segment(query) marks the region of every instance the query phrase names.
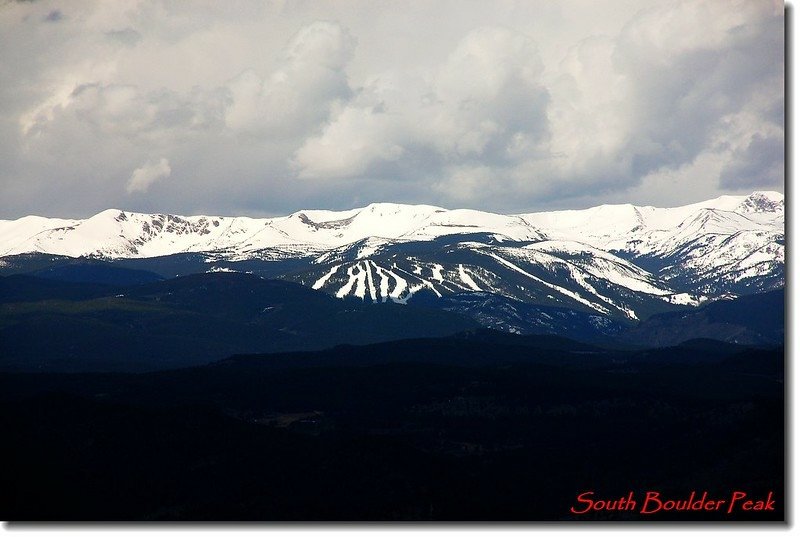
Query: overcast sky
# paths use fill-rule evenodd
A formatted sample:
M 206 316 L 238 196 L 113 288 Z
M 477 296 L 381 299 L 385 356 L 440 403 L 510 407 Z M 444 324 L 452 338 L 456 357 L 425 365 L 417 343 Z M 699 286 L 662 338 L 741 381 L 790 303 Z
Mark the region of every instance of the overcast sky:
M 0 1 L 0 219 L 32 214 L 81 218 L 108 208 L 187 214 L 279 215 L 305 208 L 345 209 L 383 201 L 518 212 L 622 202 L 668 206 L 757 189 L 783 191 L 784 117 L 783 3 L 771 0 L 538 0 L 258 1 Z

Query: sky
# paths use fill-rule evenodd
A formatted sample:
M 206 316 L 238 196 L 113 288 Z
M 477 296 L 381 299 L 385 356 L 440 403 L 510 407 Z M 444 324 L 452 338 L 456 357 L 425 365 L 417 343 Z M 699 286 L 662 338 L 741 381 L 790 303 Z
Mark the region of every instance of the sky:
M 513 213 L 620 203 L 672 206 L 757 190 L 784 190 L 784 5 L 774 0 L 448 0 L 144 1 L 0 1 L 0 219 L 35 215 L 84 218 L 108 208 L 179 214 L 276 216 L 302 209 L 347 209 L 375 202 L 415 203 Z

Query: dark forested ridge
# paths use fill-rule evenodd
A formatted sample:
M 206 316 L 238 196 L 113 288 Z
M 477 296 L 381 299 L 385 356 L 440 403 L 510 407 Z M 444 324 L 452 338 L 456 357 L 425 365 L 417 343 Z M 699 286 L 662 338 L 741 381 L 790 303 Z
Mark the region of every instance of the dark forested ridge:
M 651 348 L 677 345 L 692 339 L 712 339 L 744 345 L 779 345 L 784 341 L 783 290 L 713 302 L 701 307 L 651 316 L 635 325 L 627 325 L 579 311 L 527 304 L 487 293 L 454 294 L 443 297 L 418 297 L 412 304 L 374 303 L 357 299 L 338 299 L 292 282 L 265 279 L 245 273 L 207 273 L 160 280 L 155 275 L 113 267 L 72 265 L 57 274 L 71 276 L 68 281 L 18 274 L 0 278 L 0 371 L 147 371 L 196 365 L 217 361 L 234 354 L 325 349 L 342 343 L 359 345 L 410 338 L 446 336 L 487 327 L 509 333 L 558 336 L 605 347 L 634 346 Z M 97 281 L 84 281 L 74 275 L 97 277 Z
M 641 520 L 643 515 L 623 511 L 570 515 L 577 494 L 590 489 L 609 498 L 652 490 L 681 499 L 696 490 L 723 497 L 738 489 L 756 495 L 775 494 L 777 510 L 768 512 L 650 514 L 647 520 L 783 520 L 783 348 L 757 348 L 700 341 L 669 349 L 640 351 L 605 349 L 558 338 L 518 337 L 481 331 L 456 337 L 391 342 L 292 354 L 239 356 L 203 367 L 141 374 L 0 374 L 0 414 L 10 465 L 0 476 L 2 490 L 15 491 L 0 507 L 5 520 L 549 520 L 584 519 Z
M 22 275 L 0 278 L 0 371 L 142 371 L 182 367 L 216 361 L 236 353 L 270 352 L 321 349 L 342 343 L 361 344 L 411 337 L 442 336 L 479 327 L 478 323 L 461 315 L 431 308 L 418 308 L 389 303 L 374 305 L 351 299 L 340 300 L 297 284 L 238 273 L 194 274 L 193 275 L 137 285 L 115 285 L 81 282 L 63 282 Z
M 628 341 L 649 346 L 662 346 L 673 345 L 689 339 L 706 338 L 742 344 L 779 344 L 784 338 L 785 300 L 785 289 L 780 289 L 764 293 L 744 296 L 731 300 L 718 300 L 696 309 L 653 315 L 628 331 L 623 337 Z

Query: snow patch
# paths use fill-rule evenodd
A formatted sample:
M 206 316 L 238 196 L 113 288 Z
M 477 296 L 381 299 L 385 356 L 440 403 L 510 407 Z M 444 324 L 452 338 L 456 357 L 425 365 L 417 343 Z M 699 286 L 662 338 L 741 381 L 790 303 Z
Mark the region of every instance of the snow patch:
M 311 288 L 317 290 L 323 287 L 328 280 L 336 273 L 338 269 L 341 265 L 335 265 L 324 275 L 314 282 Z
M 602 306 L 585 299 L 576 293 L 545 281 L 531 274 L 510 262 L 493 253 L 487 254 L 498 261 L 502 264 L 522 274 L 543 285 L 552 289 L 561 294 L 569 297 L 578 302 L 603 313 L 608 314 L 609 310 Z
M 459 264 L 459 276 L 462 282 L 466 284 L 471 290 L 476 291 L 483 291 L 475 282 L 466 270 L 463 265 L 464 264 Z

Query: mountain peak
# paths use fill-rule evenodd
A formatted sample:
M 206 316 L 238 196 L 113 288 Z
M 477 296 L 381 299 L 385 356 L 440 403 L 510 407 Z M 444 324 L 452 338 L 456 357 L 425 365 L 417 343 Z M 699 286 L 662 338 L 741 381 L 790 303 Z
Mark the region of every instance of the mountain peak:
M 184 252 L 234 251 L 251 256 L 264 249 L 291 245 L 318 250 L 342 247 L 368 237 L 405 241 L 429 241 L 445 235 L 488 233 L 518 241 L 534 241 L 548 238 L 574 240 L 606 249 L 629 249 L 633 243 L 638 251 L 664 242 L 666 233 L 708 208 L 736 213 L 753 221 L 743 223 L 778 233 L 782 232 L 783 195 L 777 192 L 758 191 L 746 196 L 727 196 L 682 207 L 660 209 L 629 204 L 605 205 L 583 210 L 532 213 L 513 216 L 469 209 L 450 209 L 424 204 L 375 203 L 345 211 L 305 210 L 286 216 L 271 218 L 219 217 L 137 213 L 110 208 L 84 220 L 63 220 L 32 217 L 15 221 L 0 221 L 0 255 L 34 252 L 79 256 L 83 255 L 149 257 Z M 726 222 L 725 229 L 744 226 Z
M 736 212 L 747 213 L 768 213 L 783 212 L 784 208 L 784 198 L 783 194 L 773 191 L 756 191 L 750 195 L 737 207 Z

